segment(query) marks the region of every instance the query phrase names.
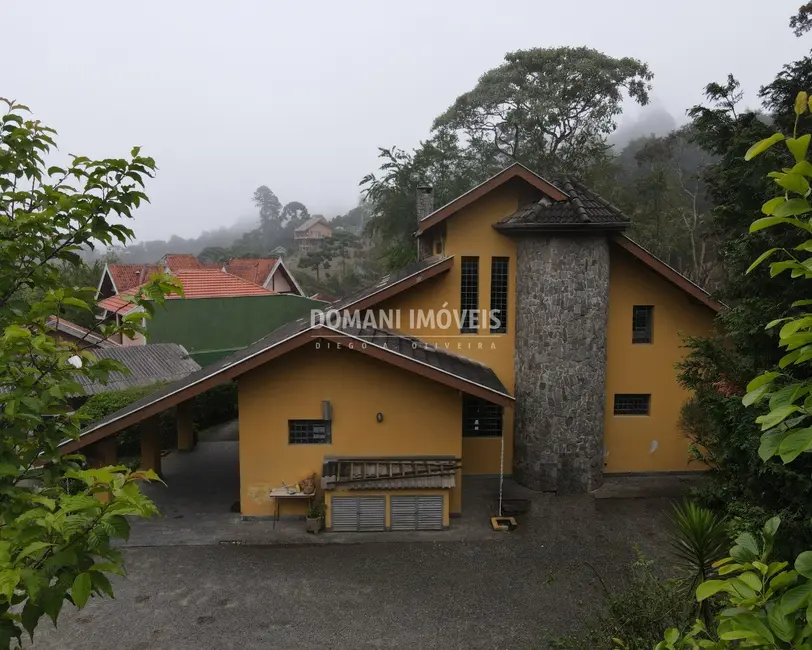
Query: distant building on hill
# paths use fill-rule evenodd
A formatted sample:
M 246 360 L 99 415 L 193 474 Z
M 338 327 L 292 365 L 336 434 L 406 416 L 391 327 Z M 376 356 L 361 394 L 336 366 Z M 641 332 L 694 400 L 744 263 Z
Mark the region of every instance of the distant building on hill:
M 326 219 L 321 215 L 315 215 L 294 230 L 294 240 L 299 251 L 306 253 L 318 249 L 322 244 L 324 239 L 332 238 L 332 229 Z

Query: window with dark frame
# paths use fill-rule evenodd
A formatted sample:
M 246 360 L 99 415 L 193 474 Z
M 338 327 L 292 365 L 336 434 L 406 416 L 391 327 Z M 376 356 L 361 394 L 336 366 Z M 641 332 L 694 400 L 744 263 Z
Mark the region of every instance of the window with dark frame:
M 462 437 L 502 437 L 503 410 L 501 406 L 467 394 L 463 394 L 462 417 Z
M 650 394 L 616 394 L 614 397 L 614 415 L 635 415 L 648 416 L 650 413 Z
M 491 290 L 490 301 L 491 321 L 490 333 L 506 333 L 508 315 L 507 311 L 508 293 L 508 278 L 509 258 L 505 257 L 493 257 L 491 261 Z M 493 326 L 493 319 L 499 319 L 499 324 L 498 328 Z
M 289 444 L 331 444 L 331 422 L 326 420 L 289 420 Z
M 462 319 L 461 333 L 476 333 L 478 330 L 478 295 L 479 257 L 463 257 L 461 261 L 461 294 L 460 307 Z
M 633 308 L 633 330 L 632 343 L 652 343 L 653 310 L 653 306 L 643 306 L 635 305 Z

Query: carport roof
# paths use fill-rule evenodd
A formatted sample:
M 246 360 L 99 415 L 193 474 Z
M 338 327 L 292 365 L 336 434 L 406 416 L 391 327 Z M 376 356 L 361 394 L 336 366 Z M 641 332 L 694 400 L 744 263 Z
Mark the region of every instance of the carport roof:
M 512 405 L 513 398 L 494 372 L 484 364 L 446 351 L 439 347 L 414 338 L 379 329 L 343 325 L 339 327 L 312 323 L 307 319 L 300 319 L 285 325 L 248 347 L 167 386 L 95 422 L 82 431 L 79 439 L 64 441 L 60 446 L 64 453 L 69 453 L 113 434 L 232 379 L 304 345 L 315 339 L 325 339 L 459 390 L 503 406 Z

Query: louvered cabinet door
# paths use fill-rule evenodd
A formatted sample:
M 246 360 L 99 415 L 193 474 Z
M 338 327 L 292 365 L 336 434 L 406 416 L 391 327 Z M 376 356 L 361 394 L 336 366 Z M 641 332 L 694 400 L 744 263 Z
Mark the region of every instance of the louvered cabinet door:
M 425 495 L 411 496 L 392 496 L 390 500 L 391 506 L 390 518 L 391 530 L 395 531 L 416 530 L 443 530 L 443 515 L 444 495 Z
M 390 496 L 390 527 L 392 531 L 417 530 L 417 497 L 413 496 Z
M 354 532 L 358 530 L 358 497 L 335 497 L 331 499 L 331 530 L 337 532 Z
M 331 502 L 332 513 L 331 518 L 331 530 L 335 532 L 372 532 L 385 530 L 385 496 L 366 496 L 364 497 L 332 497 Z
M 376 497 L 359 497 L 358 500 L 359 523 L 358 530 L 362 532 L 385 531 L 385 514 L 386 508 L 384 496 Z

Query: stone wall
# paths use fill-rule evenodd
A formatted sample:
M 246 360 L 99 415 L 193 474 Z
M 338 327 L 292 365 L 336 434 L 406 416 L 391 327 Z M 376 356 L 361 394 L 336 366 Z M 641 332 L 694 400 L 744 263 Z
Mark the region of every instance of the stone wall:
M 597 488 L 602 481 L 606 354 L 606 335 L 608 316 L 609 260 L 608 242 L 604 236 L 576 235 L 525 235 L 517 238 L 517 272 L 515 386 L 514 478 L 529 488 L 563 493 L 582 492 Z

